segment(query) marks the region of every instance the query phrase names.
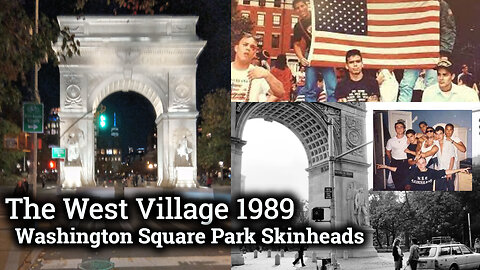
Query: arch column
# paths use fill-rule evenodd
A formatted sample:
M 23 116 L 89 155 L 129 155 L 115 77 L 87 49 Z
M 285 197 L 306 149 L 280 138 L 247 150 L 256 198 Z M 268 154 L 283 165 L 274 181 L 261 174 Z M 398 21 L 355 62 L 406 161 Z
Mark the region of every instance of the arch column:
M 157 145 L 158 161 L 157 159 L 158 180 L 157 185 L 164 187 L 194 187 L 198 185 L 196 180 L 197 170 L 197 158 L 196 123 L 198 112 L 168 112 L 161 115 L 156 119 L 157 129 Z
M 95 186 L 94 161 L 95 151 L 94 122 L 94 118 L 92 114 L 87 114 L 79 112 L 59 112 L 60 122 L 60 147 L 66 149 L 66 159 L 60 161 L 60 183 L 63 188 L 76 188 L 82 186 Z
M 243 193 L 244 184 L 241 175 L 241 163 L 243 151 L 242 150 L 243 146 L 248 142 L 235 137 L 231 137 L 231 155 L 232 173 L 231 193 L 233 197 L 239 195 Z

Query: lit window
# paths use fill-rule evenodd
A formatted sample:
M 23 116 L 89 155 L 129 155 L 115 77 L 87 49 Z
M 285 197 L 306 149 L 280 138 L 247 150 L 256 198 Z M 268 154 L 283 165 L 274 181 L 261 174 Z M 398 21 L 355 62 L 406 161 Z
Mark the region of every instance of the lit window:
M 265 20 L 264 22 L 265 18 L 265 14 L 263 14 L 259 13 L 258 15 L 257 13 L 257 25 L 260 26 L 264 26 Z
M 256 34 L 256 38 L 258 41 L 258 46 L 263 46 L 264 34 L 265 33 L 258 33 Z M 207 137 L 211 138 L 210 137 L 211 137 L 211 132 L 210 134 L 209 132 L 210 136 L 207 133 Z
M 292 16 L 292 21 L 291 28 L 293 29 L 298 22 L 298 17 Z
M 101 154 L 104 155 L 105 153 L 105 149 L 101 149 Z
M 112 155 L 112 149 L 107 149 L 107 152 L 106 150 L 107 155 Z
M 113 154 L 116 155 L 117 155 L 118 150 L 117 149 L 113 149 Z
M 279 15 L 273 15 L 273 25 L 276 26 L 280 26 L 281 18 L 281 16 Z

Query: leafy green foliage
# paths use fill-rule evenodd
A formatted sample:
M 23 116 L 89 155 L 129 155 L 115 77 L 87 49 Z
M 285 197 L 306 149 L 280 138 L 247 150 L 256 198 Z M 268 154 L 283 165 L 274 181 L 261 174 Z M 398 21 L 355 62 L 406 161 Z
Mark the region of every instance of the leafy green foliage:
M 200 115 L 202 120 L 200 125 L 202 130 L 198 140 L 197 152 L 198 154 L 198 165 L 207 172 L 211 172 L 219 169 L 219 161 L 224 161 L 224 168 L 229 168 L 231 163 L 230 146 L 230 119 L 231 113 L 230 108 L 230 94 L 224 89 L 219 89 L 212 93 L 207 95 L 202 105 Z
M 162 12 L 171 5 L 169 0 L 107 0 L 106 5 L 114 5 L 114 9 L 113 11 L 115 15 L 117 14 L 120 9 L 125 9 L 130 11 L 134 16 L 141 13 L 153 15 L 153 14 Z M 76 7 L 77 10 L 83 10 L 87 4 L 88 0 L 77 0 Z M 186 2 L 183 0 L 181 0 L 181 2 Z
M 438 236 L 448 236 L 452 237 L 458 241 L 467 242 L 468 236 L 464 234 L 466 223 L 465 201 L 461 198 L 465 195 L 460 192 L 407 192 L 403 193 L 397 192 L 372 192 L 370 198 L 371 225 L 375 232 L 374 234 L 377 245 L 381 247 L 384 245 L 390 246 L 395 238 L 400 237 L 404 238 L 406 243 L 413 237 L 419 239 L 420 243 L 424 243 L 433 237 Z
M 57 21 L 39 13 L 38 33 L 35 33 L 35 18 L 33 14 L 29 14 L 31 8 L 30 3 L 25 3 L 21 1 L 14 1 L 0 0 L 0 41 L 0 80 L 0 134 L 16 132 L 21 121 L 21 101 L 30 99 L 37 94 L 27 93 L 33 89 L 31 74 L 37 64 L 45 63 L 49 59 L 56 63 L 58 56 L 70 57 L 79 53 L 78 49 L 79 43 L 74 41 L 74 36 L 69 33 L 67 29 L 60 31 Z M 19 154 L 11 151 L 2 151 L 0 169 L 6 172 L 12 172 Z M 57 41 L 57 38 L 61 33 L 65 50 L 57 55 L 52 48 L 52 43 Z
M 242 37 L 243 33 L 251 33 L 253 29 L 253 22 L 248 18 L 241 16 L 240 12 L 236 11 L 236 4 L 237 6 L 236 0 L 231 0 L 232 7 L 231 26 L 231 55 L 233 60 L 234 56 L 234 44 Z
M 4 182 L 4 179 L 9 177 L 16 172 L 16 165 L 21 157 L 23 156 L 23 152 L 19 150 L 14 150 L 4 149 L 3 139 L 6 134 L 15 136 L 19 134 L 20 130 L 17 125 L 7 120 L 0 120 L 0 138 L 2 138 L 2 142 L 0 145 L 0 153 L 2 153 L 0 156 L 0 178 L 3 180 L 0 182 Z

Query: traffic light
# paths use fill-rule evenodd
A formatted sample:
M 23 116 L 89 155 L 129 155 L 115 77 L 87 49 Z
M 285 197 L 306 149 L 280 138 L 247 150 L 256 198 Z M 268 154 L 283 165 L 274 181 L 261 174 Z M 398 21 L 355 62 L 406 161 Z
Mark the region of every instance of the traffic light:
M 324 208 L 318 207 L 316 207 L 312 209 L 312 218 L 315 222 L 319 222 L 324 220 Z
M 55 169 L 56 167 L 56 162 L 52 160 L 49 162 L 49 168 L 51 169 Z
M 100 117 L 99 125 L 101 128 L 105 128 L 107 124 L 106 122 L 106 118 L 104 114 L 101 114 Z

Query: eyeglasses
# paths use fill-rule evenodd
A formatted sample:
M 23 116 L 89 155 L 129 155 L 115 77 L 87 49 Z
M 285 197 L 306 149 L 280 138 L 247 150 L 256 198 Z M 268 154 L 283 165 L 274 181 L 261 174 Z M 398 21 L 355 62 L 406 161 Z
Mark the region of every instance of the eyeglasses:
M 426 131 L 427 133 L 432 132 L 433 134 L 434 130 L 428 130 Z

